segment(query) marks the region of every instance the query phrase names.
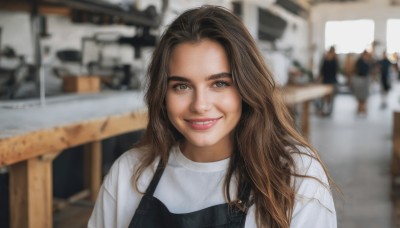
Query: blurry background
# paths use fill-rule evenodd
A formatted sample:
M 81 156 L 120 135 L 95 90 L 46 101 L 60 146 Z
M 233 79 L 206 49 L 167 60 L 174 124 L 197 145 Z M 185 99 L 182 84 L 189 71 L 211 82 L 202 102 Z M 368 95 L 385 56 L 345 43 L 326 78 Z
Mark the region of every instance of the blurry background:
M 96 93 L 137 91 L 141 92 L 145 86 L 144 76 L 148 62 L 154 47 L 165 28 L 174 18 L 186 9 L 204 4 L 215 4 L 227 7 L 242 19 L 259 46 L 267 63 L 282 88 L 289 85 L 302 86 L 318 83 L 324 56 L 330 47 L 335 47 L 338 65 L 337 88 L 332 111 L 329 115 L 321 115 L 322 98 L 311 102 L 310 140 L 320 153 L 334 179 L 343 193 L 335 194 L 339 227 L 349 228 L 368 227 L 400 227 L 400 206 L 396 196 L 400 193 L 397 188 L 398 158 L 393 153 L 400 148 L 395 148 L 393 142 L 399 139 L 392 133 L 400 127 L 394 124 L 394 114 L 400 111 L 399 79 L 400 25 L 400 0 L 175 0 L 0 0 L 0 121 L 3 110 L 17 108 L 29 113 L 32 107 L 39 108 L 57 99 L 62 100 L 69 95 L 82 92 Z M 82 147 L 78 146 L 65 151 L 53 161 L 53 190 L 55 199 L 69 199 L 83 188 L 83 162 Z M 354 64 L 362 51 L 367 51 L 371 57 L 371 64 L 368 105 L 368 112 L 364 115 L 357 115 L 357 101 L 352 92 L 351 81 L 355 74 Z M 79 200 L 54 209 L 53 227 L 85 227 L 93 202 Z M 106 174 L 113 161 L 140 137 L 141 131 L 102 140 L 103 157 L 102 175 Z M 9 227 L 8 166 L 0 167 L 0 227 Z M 381 87 L 381 69 L 378 61 L 382 59 L 382 53 L 386 53 L 391 64 L 388 71 L 391 88 L 385 95 Z M 294 117 L 301 114 L 301 108 L 291 106 Z M 80 88 L 76 83 L 90 83 Z

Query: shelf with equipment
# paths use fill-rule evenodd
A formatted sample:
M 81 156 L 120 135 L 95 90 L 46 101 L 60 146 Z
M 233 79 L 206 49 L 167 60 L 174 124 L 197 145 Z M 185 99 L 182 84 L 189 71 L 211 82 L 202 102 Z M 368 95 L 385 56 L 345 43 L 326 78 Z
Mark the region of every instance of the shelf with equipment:
M 123 24 L 137 26 L 141 26 L 153 28 L 158 27 L 161 21 L 163 14 L 168 4 L 168 0 L 162 0 L 161 12 L 157 12 L 155 7 L 151 5 L 142 10 L 137 9 L 132 2 L 132 6 L 122 6 L 104 1 L 94 0 L 18 0 L 12 1 L 0 0 L 0 10 L 7 11 L 22 11 L 40 15 L 53 14 L 70 17 L 73 22 L 86 22 L 98 24 Z

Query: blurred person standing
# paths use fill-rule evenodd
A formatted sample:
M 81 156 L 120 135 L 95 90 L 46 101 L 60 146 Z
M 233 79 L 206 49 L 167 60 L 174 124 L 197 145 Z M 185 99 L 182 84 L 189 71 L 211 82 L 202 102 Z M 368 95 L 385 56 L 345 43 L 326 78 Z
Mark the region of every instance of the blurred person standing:
M 370 53 L 365 50 L 364 50 L 360 56 L 357 60 L 355 66 L 355 75 L 352 79 L 352 86 L 353 92 L 358 102 L 357 113 L 359 115 L 366 115 L 367 113 L 367 99 L 369 95 L 369 80 L 370 80 L 369 76 L 372 64 L 372 57 Z
M 387 95 L 391 88 L 390 75 L 392 67 L 393 68 L 395 68 L 395 64 L 393 64 L 387 57 L 386 49 L 382 55 L 382 59 L 378 61 L 379 68 L 380 72 L 381 96 L 381 108 L 383 109 L 387 107 Z
M 325 55 L 322 62 L 318 79 L 318 81 L 324 84 L 332 85 L 334 88 L 334 92 L 331 94 L 325 96 L 322 100 L 321 111 L 320 109 L 321 114 L 325 116 L 329 116 L 332 113 L 333 109 L 333 104 L 334 96 L 337 90 L 337 75 L 339 67 L 337 56 L 334 48 L 333 45 Z
M 397 76 L 396 80 L 400 80 L 400 58 L 398 53 L 400 53 L 400 52 L 396 53 L 398 52 L 394 53 L 393 58 L 394 56 L 394 60 L 395 64 L 394 62 L 395 69 L 397 72 Z

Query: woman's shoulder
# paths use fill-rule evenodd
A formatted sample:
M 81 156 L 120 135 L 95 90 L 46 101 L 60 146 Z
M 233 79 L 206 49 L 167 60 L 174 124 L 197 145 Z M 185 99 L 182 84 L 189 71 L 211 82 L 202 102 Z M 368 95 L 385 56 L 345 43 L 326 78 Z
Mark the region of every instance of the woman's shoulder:
M 125 152 L 119 157 L 117 158 L 113 164 L 113 167 L 125 168 L 126 169 L 133 170 L 133 168 L 137 166 L 140 163 L 143 152 L 143 149 L 137 148 L 133 148 Z
M 320 160 L 317 156 L 311 149 L 303 147 L 298 147 L 298 152 L 293 152 L 292 154 L 295 164 L 295 169 L 294 171 L 296 175 L 293 180 L 293 184 L 296 192 L 296 203 L 295 212 L 301 208 L 302 206 L 306 205 L 310 202 L 316 202 L 312 204 L 316 207 L 321 207 L 326 209 L 330 212 L 335 213 L 334 204 L 332 198 L 332 194 L 327 175 L 323 165 Z
M 295 170 L 294 170 L 296 174 L 310 176 L 316 178 L 325 183 L 327 183 L 328 182 L 326 173 L 320 160 L 318 157 L 318 155 L 309 148 L 301 146 L 297 146 L 297 150 L 291 152 L 295 165 Z
M 137 169 L 140 165 L 142 161 L 143 154 L 145 153 L 145 150 L 141 148 L 134 148 L 125 152 L 118 158 L 114 162 L 107 174 L 107 176 L 104 182 L 105 186 L 114 186 L 121 181 L 130 180 Z M 151 172 L 154 169 L 150 169 Z

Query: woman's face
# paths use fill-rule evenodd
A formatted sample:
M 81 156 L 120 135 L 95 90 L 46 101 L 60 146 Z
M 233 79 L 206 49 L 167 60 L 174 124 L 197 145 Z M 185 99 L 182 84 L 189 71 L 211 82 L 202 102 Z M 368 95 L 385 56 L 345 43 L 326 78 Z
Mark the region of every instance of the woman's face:
M 171 122 L 179 132 L 183 135 L 185 139 L 181 146 L 182 152 L 191 159 L 197 161 L 213 161 L 223 159 L 231 155 L 233 146 L 231 133 L 236 126 L 241 116 L 242 106 L 241 98 L 231 76 L 231 70 L 225 50 L 219 43 L 208 39 L 204 39 L 199 42 L 193 43 L 188 42 L 177 45 L 172 51 L 169 64 L 168 85 L 166 96 L 166 106 L 169 118 Z

